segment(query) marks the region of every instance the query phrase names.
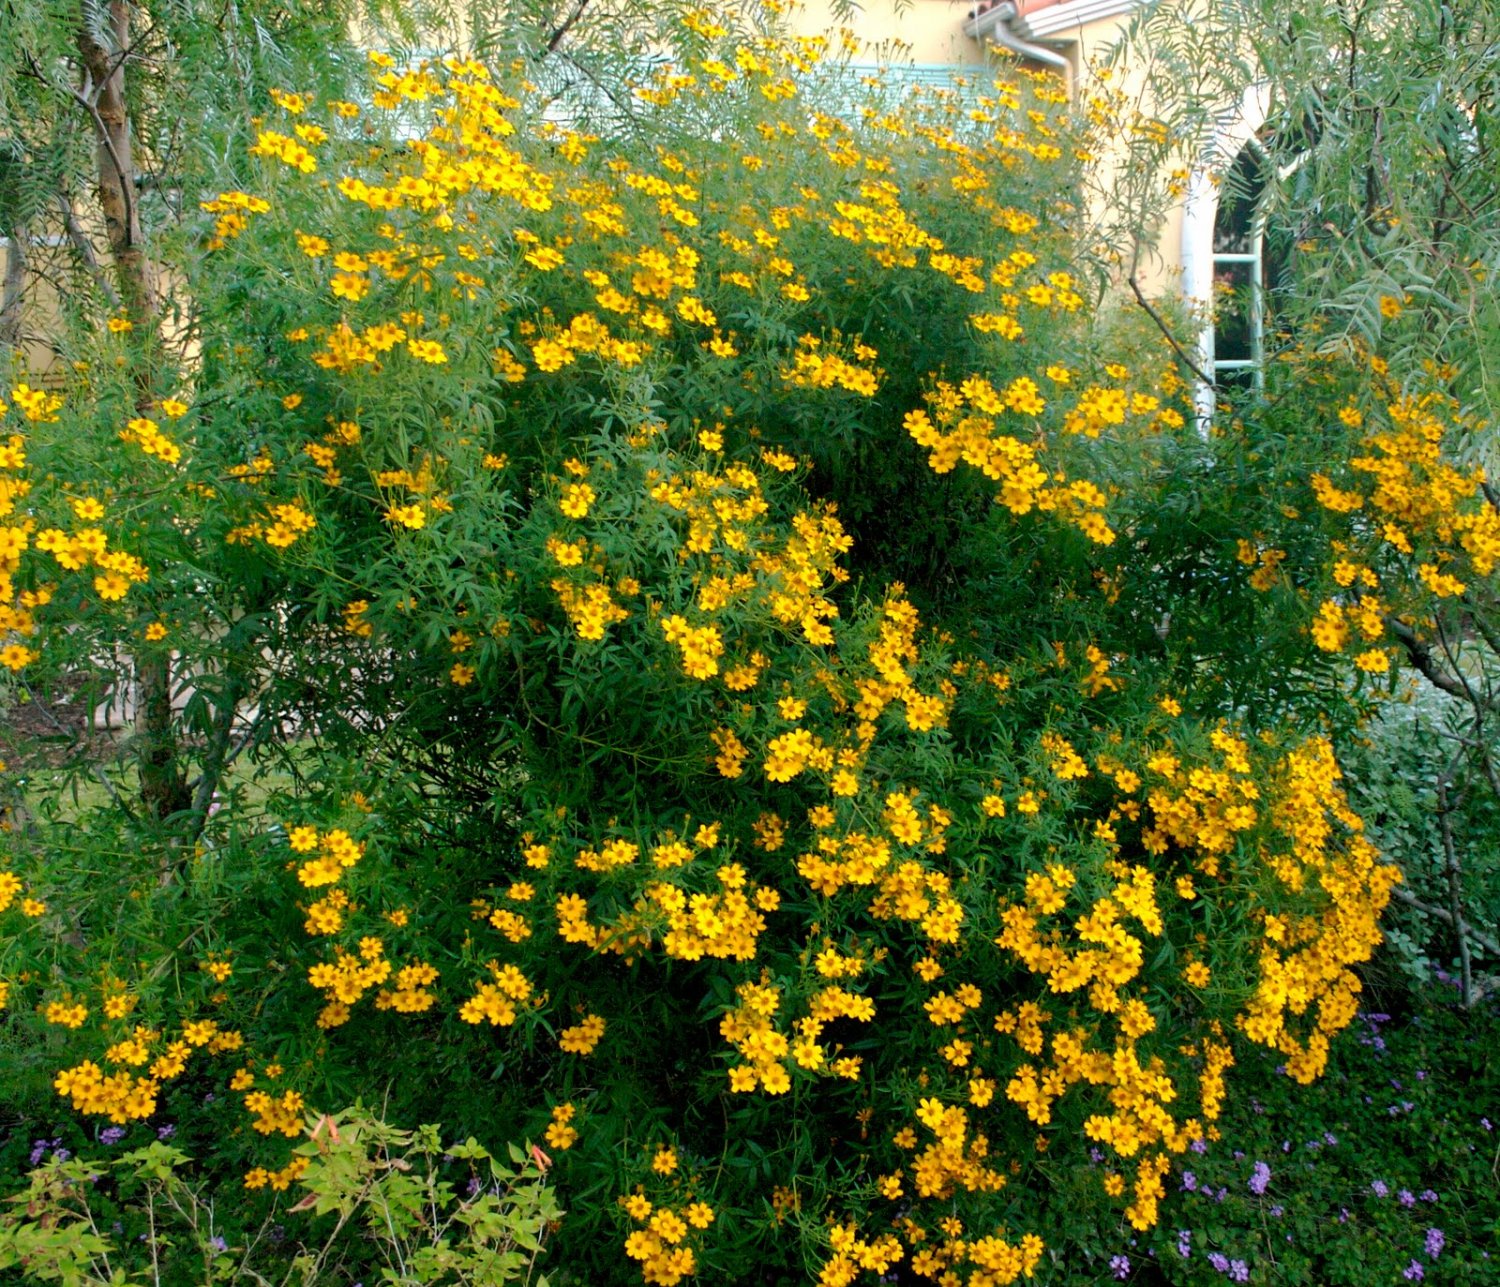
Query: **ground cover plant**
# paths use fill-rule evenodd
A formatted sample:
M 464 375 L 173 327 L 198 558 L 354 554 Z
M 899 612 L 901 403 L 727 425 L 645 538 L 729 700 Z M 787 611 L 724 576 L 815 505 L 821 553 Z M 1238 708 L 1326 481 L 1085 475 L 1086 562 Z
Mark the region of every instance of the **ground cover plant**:
M 333 100 L 287 83 L 235 134 L 181 256 L 183 336 L 125 301 L 56 389 L 15 374 L 0 425 L 0 562 L 12 701 L 91 680 L 135 684 L 134 794 L 104 767 L 105 798 L 63 815 L 13 790 L 0 884 L 6 1104 L 14 1162 L 38 1168 L 0 1228 L 0 1263 L 43 1277 L 306 1281 L 334 1272 L 407 1281 L 680 1281 L 1004 1283 L 1063 1271 L 1050 1200 L 1071 1193 L 1075 1218 L 1156 1238 L 1170 1185 L 1200 1148 L 1245 1149 L 1224 1127 L 1237 1069 L 1267 1050 L 1299 1091 L 1320 1079 L 1357 1006 L 1399 870 L 1370 844 L 1336 757 L 1378 706 L 1386 621 L 1366 572 L 1412 616 L 1455 575 L 1490 576 L 1497 522 L 1473 469 L 1442 455 L 1464 419 L 1405 409 L 1403 551 L 1439 578 L 1347 562 L 1347 516 L 1392 494 L 1304 469 L 1264 422 L 1203 437 L 1179 355 L 1151 324 L 1105 306 L 1080 232 L 1082 175 L 1119 119 L 1074 120 L 1061 85 L 1012 67 L 962 92 L 925 96 L 850 69 L 847 50 L 693 12 L 669 32 L 670 60 L 630 66 L 593 98 L 556 97 L 528 61 L 371 59 L 367 85 Z M 1364 388 L 1379 354 L 1360 353 L 1328 380 Z

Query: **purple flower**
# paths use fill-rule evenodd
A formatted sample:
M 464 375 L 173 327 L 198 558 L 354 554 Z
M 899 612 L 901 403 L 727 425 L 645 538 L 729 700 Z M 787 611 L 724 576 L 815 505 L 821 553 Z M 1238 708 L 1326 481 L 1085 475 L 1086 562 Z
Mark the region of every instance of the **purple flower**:
M 1336 1146 L 1338 1142 L 1336 1136 L 1330 1132 L 1325 1132 L 1324 1139 L 1329 1146 Z
M 1248 1182 L 1248 1187 L 1253 1194 L 1259 1196 L 1264 1194 L 1272 1177 L 1272 1172 L 1267 1164 L 1258 1160 L 1254 1165 L 1253 1173 Z
M 1271 1206 L 1269 1213 L 1273 1218 L 1281 1218 L 1284 1214 L 1284 1207 L 1279 1204 Z
M 1180 1257 L 1187 1259 L 1191 1253 L 1191 1230 L 1178 1230 L 1177 1241 L 1177 1251 Z
M 1341 1207 L 1338 1219 L 1339 1223 L 1347 1223 L 1350 1217 L 1350 1214 L 1347 1208 Z
M 1221 1253 L 1217 1252 L 1209 1252 L 1207 1258 L 1210 1264 L 1216 1271 L 1223 1273 L 1227 1271 L 1229 1267 L 1229 1259 Z
M 209 1247 L 216 1252 L 226 1252 L 228 1244 L 222 1236 L 216 1235 L 209 1240 Z
M 1437 1192 L 1429 1188 L 1424 1190 L 1419 1196 L 1422 1201 L 1431 1203 L 1437 1201 L 1439 1197 Z
M 1486 1132 L 1489 1132 L 1493 1130 L 1492 1122 L 1486 1117 L 1481 1117 L 1480 1122 L 1481 1125 Z
M 167 1123 L 158 1128 L 157 1133 L 159 1140 L 164 1141 L 171 1139 L 175 1134 L 175 1124 Z
M 39 1139 L 35 1140 L 29 1156 L 30 1165 L 35 1166 L 39 1165 L 49 1150 L 58 1149 L 61 1143 L 60 1138 L 52 1140 Z
M 1410 1281 L 1420 1281 L 1424 1279 L 1425 1273 L 1423 1265 L 1414 1258 L 1403 1272 L 1403 1277 Z
M 1200 1155 L 1206 1154 L 1208 1147 L 1207 1142 L 1202 1136 L 1192 1141 L 1190 1147 L 1193 1152 Z M 1490 1129 L 1487 1121 L 1484 1122 L 1486 1130 Z
M 1189 1192 L 1196 1191 L 1198 1186 L 1196 1177 L 1194 1173 L 1190 1171 L 1185 1171 L 1182 1176 L 1181 1189 Z
M 1398 1200 L 1403 1207 L 1409 1208 L 1415 1205 L 1416 1199 L 1410 1190 L 1402 1188 L 1398 1194 Z
M 1129 1277 L 1130 1269 L 1130 1261 L 1127 1255 L 1117 1254 L 1110 1260 L 1110 1267 L 1115 1278 L 1123 1281 Z
M 1231 1261 L 1227 1272 L 1231 1281 L 1238 1283 L 1246 1283 L 1249 1279 L 1249 1268 L 1247 1262 L 1243 1260 L 1237 1259 Z
M 1375 1196 L 1379 1198 L 1385 1198 L 1389 1193 L 1389 1189 L 1386 1183 L 1382 1179 L 1377 1179 L 1371 1182 L 1371 1189 Z
M 116 1144 L 126 1135 L 125 1127 L 114 1125 L 102 1129 L 99 1134 L 99 1141 L 108 1146 Z
M 1432 1227 L 1427 1230 L 1425 1239 L 1424 1250 L 1429 1259 L 1434 1260 L 1439 1256 L 1445 1245 L 1445 1233 L 1440 1228 Z

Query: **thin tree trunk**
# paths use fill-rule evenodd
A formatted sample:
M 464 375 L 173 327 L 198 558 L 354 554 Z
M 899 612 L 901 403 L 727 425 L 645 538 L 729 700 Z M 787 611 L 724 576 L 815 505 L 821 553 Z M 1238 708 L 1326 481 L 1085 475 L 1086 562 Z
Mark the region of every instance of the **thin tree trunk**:
M 23 229 L 16 227 L 10 231 L 6 251 L 6 268 L 3 285 L 0 289 L 0 349 L 8 349 L 19 345 L 21 337 L 22 303 L 27 271 L 26 235 Z
M 82 14 L 76 40 L 90 83 L 80 101 L 92 118 L 96 147 L 97 189 L 122 310 L 130 324 L 138 414 L 149 415 L 154 405 L 156 377 L 153 367 L 161 355 L 159 303 L 153 267 L 147 255 L 136 194 L 136 176 L 131 125 L 125 93 L 125 70 L 130 41 L 130 6 L 127 0 L 109 0 L 107 48 Z M 159 819 L 187 810 L 193 801 L 178 759 L 172 715 L 170 662 L 163 653 L 135 657 L 136 713 L 135 725 L 141 797 L 148 813 Z
M 95 131 L 98 193 L 123 308 L 128 319 L 141 331 L 140 339 L 147 342 L 156 332 L 158 304 L 152 267 L 146 255 L 135 189 L 136 178 L 131 127 L 125 95 L 125 64 L 129 41 L 130 5 L 123 0 L 110 0 L 108 11 L 112 50 L 101 44 L 85 20 L 79 24 L 78 45 L 93 91 L 85 95 Z M 149 393 L 150 375 L 142 372 L 143 392 Z
M 1473 1005 L 1473 985 L 1471 957 L 1463 908 L 1460 861 L 1452 831 L 1451 813 L 1446 782 L 1439 782 L 1438 789 L 1439 821 L 1444 854 L 1449 896 L 1449 910 L 1459 949 L 1461 1001 L 1466 1010 Z

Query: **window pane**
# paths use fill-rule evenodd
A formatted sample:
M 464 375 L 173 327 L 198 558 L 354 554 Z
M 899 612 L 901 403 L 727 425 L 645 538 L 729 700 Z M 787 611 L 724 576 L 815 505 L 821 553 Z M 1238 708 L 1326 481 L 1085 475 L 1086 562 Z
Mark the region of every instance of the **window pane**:
M 1250 361 L 1256 356 L 1252 348 L 1251 305 L 1252 265 L 1247 263 L 1216 264 L 1215 279 L 1215 299 L 1214 356 L 1217 361 Z

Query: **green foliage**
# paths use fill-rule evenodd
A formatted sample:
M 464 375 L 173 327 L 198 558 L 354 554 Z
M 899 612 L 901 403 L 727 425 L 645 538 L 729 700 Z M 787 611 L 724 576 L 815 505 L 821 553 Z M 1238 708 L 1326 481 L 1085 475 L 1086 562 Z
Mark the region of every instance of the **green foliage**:
M 512 1148 L 511 1165 L 502 1164 L 473 1139 L 443 1147 L 435 1126 L 400 1131 L 360 1106 L 318 1119 L 307 1142 L 299 1147 L 280 1196 L 267 1203 L 225 1202 L 194 1171 L 193 1160 L 180 1148 L 157 1141 L 112 1157 L 68 1158 L 59 1152 L 29 1175 L 29 1187 L 9 1199 L 15 1207 L 0 1217 L 0 1270 L 20 1270 L 28 1281 L 57 1282 L 67 1287 L 147 1281 L 170 1284 L 254 1282 L 287 1286 L 363 1278 L 392 1284 L 449 1282 L 477 1287 L 548 1282 L 534 1267 L 547 1235 L 561 1215 L 539 1164 Z

